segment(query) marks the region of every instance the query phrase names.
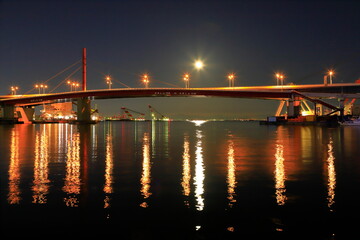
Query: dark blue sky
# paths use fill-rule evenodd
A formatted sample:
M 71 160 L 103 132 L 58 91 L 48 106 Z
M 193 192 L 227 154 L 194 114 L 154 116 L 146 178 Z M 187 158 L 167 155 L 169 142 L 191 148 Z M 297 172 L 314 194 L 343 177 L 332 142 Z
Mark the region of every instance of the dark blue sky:
M 190 86 L 197 87 L 227 86 L 226 77 L 227 72 L 236 72 L 237 78 L 236 85 L 269 85 L 275 83 L 274 72 L 281 71 L 287 76 L 286 81 L 298 84 L 321 83 L 327 69 L 334 68 L 336 72 L 334 82 L 353 82 L 360 77 L 360 1 L 180 1 L 111 1 L 107 0 L 69 1 L 31 1 L 1 0 L 0 5 L 0 79 L 1 85 L 0 94 L 8 94 L 11 85 L 19 85 L 22 93 L 29 91 L 36 82 L 43 82 L 81 58 L 81 49 L 86 46 L 88 53 L 88 89 L 105 88 L 104 76 L 109 73 L 115 81 L 113 87 L 123 87 L 118 80 L 132 87 L 142 87 L 138 76 L 147 71 L 151 77 L 151 87 L 169 87 L 163 82 L 179 86 L 185 86 L 180 77 L 186 71 L 192 73 Z M 274 113 L 277 103 L 273 101 L 230 99 L 139 99 L 104 101 L 99 101 L 100 112 L 106 115 L 118 113 L 121 106 L 128 106 L 144 112 L 147 111 L 147 103 L 154 105 L 158 110 L 173 116 L 206 117 L 211 115 L 229 117 L 262 117 Z M 201 72 L 194 71 L 192 64 L 197 57 L 203 59 L 206 66 Z M 67 77 L 70 71 L 48 82 L 51 89 Z M 73 80 L 81 80 L 80 72 L 73 76 Z

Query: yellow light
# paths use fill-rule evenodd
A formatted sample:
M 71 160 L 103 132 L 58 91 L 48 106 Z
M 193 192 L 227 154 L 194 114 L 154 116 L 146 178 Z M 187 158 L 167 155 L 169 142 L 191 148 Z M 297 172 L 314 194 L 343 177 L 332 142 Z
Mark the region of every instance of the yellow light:
M 334 73 L 331 69 L 328 73 L 331 77 Z
M 234 79 L 235 75 L 233 74 L 229 74 L 228 77 L 229 81 L 230 80 Z

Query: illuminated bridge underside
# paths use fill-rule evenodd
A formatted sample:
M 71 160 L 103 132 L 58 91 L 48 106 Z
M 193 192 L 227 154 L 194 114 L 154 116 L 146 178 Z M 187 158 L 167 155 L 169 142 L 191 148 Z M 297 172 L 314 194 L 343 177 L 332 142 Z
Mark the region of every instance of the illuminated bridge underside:
M 326 86 L 322 85 L 297 85 L 275 86 L 244 87 L 226 88 L 146 88 L 148 89 L 140 88 L 112 89 L 92 90 L 73 92 L 45 94 L 19 95 L 15 96 L 4 96 L 0 97 L 0 105 L 16 105 L 20 106 L 31 105 L 35 105 L 54 102 L 65 102 L 74 100 L 78 98 L 104 99 L 119 98 L 163 97 L 224 97 L 245 98 L 268 99 L 287 99 L 291 98 L 298 93 L 305 95 L 312 98 L 335 98 L 339 97 L 348 98 L 360 98 L 360 84 L 346 83 L 348 84 L 334 84 Z

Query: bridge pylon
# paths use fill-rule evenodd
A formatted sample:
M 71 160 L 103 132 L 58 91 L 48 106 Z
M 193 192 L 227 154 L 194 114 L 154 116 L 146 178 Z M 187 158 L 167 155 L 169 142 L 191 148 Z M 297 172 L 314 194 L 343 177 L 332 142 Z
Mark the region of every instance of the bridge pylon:
M 89 98 L 85 97 L 81 98 L 77 98 L 77 122 L 80 123 L 90 123 L 94 122 L 91 120 L 91 101 Z

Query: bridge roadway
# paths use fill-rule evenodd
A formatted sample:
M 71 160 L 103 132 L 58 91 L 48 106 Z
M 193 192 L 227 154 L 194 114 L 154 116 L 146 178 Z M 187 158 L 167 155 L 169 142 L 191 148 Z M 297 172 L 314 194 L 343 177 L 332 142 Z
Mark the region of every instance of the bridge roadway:
M 269 99 L 288 99 L 293 97 L 294 93 L 299 92 L 303 95 L 313 98 L 360 98 L 360 83 L 339 83 L 330 85 L 319 84 L 313 85 L 295 85 L 273 86 L 261 86 L 241 87 L 193 88 L 128 88 L 106 89 L 68 92 L 43 94 L 15 95 L 6 95 L 0 96 L 0 105 L 11 105 L 16 106 L 37 105 L 45 103 L 64 102 L 72 101 L 79 98 L 101 99 L 120 98 L 160 97 L 225 97 L 246 98 Z

